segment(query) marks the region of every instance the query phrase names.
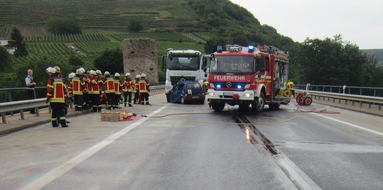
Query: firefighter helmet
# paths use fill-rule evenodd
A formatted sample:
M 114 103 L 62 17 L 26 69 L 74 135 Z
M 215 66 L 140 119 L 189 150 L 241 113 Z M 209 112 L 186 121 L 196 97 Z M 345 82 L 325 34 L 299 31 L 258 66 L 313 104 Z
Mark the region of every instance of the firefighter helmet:
M 90 70 L 89 73 L 91 75 L 96 75 L 96 71 L 92 70 Z
M 146 78 L 146 74 L 144 73 L 140 75 L 142 76 L 140 77 Z
M 79 75 L 83 74 L 83 71 L 81 69 L 77 69 L 76 72 L 76 74 L 80 74 Z
M 56 69 L 51 67 L 47 69 L 49 70 L 46 72 L 53 74 L 56 72 Z
M 48 67 L 46 70 L 46 73 L 50 73 L 50 71 L 52 67 Z
M 130 76 L 131 75 L 128 71 L 125 75 L 126 76 Z
M 68 76 L 69 79 L 72 79 L 75 75 L 75 73 L 71 72 Z
M 54 70 L 55 69 L 57 73 L 60 73 L 61 70 L 59 66 L 54 66 Z
M 137 76 L 134 78 L 138 79 L 142 77 L 140 75 L 135 75 Z
M 85 70 L 82 66 L 80 69 L 82 72 L 83 73 L 85 73 Z
M 116 77 L 120 77 L 120 74 L 119 73 L 115 73 L 114 77 L 115 76 Z
M 99 70 L 97 70 L 95 71 L 97 75 L 99 75 L 103 73 Z
M 110 76 L 110 73 L 107 71 L 105 71 L 104 74 L 106 76 Z

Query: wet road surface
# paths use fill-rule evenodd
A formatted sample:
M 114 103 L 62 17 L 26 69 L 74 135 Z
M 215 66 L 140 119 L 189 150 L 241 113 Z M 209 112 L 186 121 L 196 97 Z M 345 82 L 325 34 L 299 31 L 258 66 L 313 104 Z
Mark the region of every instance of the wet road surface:
M 0 137 L 0 189 L 178 189 L 383 189 L 382 181 L 383 167 L 383 133 L 382 118 L 378 117 L 316 104 L 301 109 L 326 109 L 329 113 L 295 112 L 293 105 L 284 106 L 278 111 L 267 111 L 260 113 L 240 112 L 234 107 L 227 106 L 223 112 L 217 114 L 206 105 L 186 105 L 165 103 L 164 94 L 151 97 L 152 106 L 135 105 L 129 112 L 136 112 L 141 117 L 132 121 L 110 122 L 100 122 L 100 114 L 94 113 L 72 118 L 70 128 L 53 128 L 46 124 Z

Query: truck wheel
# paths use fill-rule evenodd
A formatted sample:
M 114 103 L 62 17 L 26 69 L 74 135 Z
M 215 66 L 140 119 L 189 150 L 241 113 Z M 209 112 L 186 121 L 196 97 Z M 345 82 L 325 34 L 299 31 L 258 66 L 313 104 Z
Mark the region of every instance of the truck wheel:
M 225 103 L 212 103 L 211 105 L 214 111 L 219 112 L 220 112 L 224 109 L 225 105 Z
M 265 97 L 263 93 L 261 93 L 259 99 L 258 97 L 258 101 L 254 102 L 253 101 L 252 107 L 253 111 L 260 112 L 262 112 L 264 110 L 265 102 Z
M 272 103 L 270 104 L 269 105 L 269 109 L 274 110 L 278 110 L 280 107 L 280 103 Z

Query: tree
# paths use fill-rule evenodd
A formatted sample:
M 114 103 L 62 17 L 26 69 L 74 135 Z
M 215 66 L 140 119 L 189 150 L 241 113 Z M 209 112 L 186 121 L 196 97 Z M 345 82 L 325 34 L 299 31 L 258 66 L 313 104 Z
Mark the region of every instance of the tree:
M 324 40 L 318 39 L 307 39 L 304 41 L 297 54 L 295 62 L 296 64 L 295 73 L 299 83 L 323 84 L 330 85 L 362 85 L 363 81 L 362 77 L 364 65 L 368 62 L 367 56 L 361 53 L 358 46 L 351 44 L 342 42 L 341 36 L 337 35 L 334 39 L 326 38 Z
M 107 71 L 111 73 L 111 74 L 115 73 L 119 73 L 123 72 L 123 55 L 121 49 L 117 49 L 111 50 L 108 49 L 102 52 L 102 54 L 94 60 L 94 67 L 102 71 L 103 72 Z
M 26 48 L 26 44 L 23 41 L 23 36 L 21 34 L 20 30 L 16 28 L 13 28 L 11 35 L 11 39 L 15 41 L 16 47 L 17 48 L 15 52 L 14 53 L 15 57 L 20 57 L 27 56 L 28 54 L 28 52 Z
M 72 55 L 71 55 L 69 59 L 69 64 L 73 66 L 80 66 L 80 67 L 84 65 L 84 61 L 79 58 L 78 56 Z
M 76 20 L 69 18 L 50 18 L 47 22 L 47 30 L 52 33 L 55 34 L 79 34 L 81 33 L 81 29 Z
M 10 55 L 4 47 L 0 46 L 0 70 L 5 71 L 9 66 L 11 62 L 11 57 Z

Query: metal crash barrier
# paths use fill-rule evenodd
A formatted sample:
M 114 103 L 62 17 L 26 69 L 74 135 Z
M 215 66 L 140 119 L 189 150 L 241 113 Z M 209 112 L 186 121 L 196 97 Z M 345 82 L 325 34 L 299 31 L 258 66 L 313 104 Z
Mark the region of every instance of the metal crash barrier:
M 0 103 L 0 113 L 2 117 L 2 123 L 6 124 L 6 118 L 7 114 L 12 113 L 10 112 L 18 111 L 20 114 L 21 119 L 23 120 L 25 119 L 24 114 L 24 110 L 29 110 L 34 108 L 35 110 L 35 114 L 40 117 L 39 112 L 39 108 L 45 108 L 50 106 L 46 102 L 46 98 L 38 98 L 40 99 L 26 100 L 16 101 Z M 165 89 L 165 85 L 158 85 L 156 86 L 151 86 L 150 89 L 153 92 L 158 92 Z M 74 102 L 70 102 L 68 106 L 72 108 L 72 103 Z
M 346 104 L 348 104 L 348 102 L 352 102 L 353 107 L 357 102 L 361 108 L 364 104 L 368 104 L 370 109 L 373 105 L 377 105 L 379 110 L 382 110 L 383 101 L 383 97 L 364 96 L 347 94 L 337 93 L 322 92 L 314 91 L 309 91 L 310 95 L 314 98 L 320 100 L 327 101 L 325 100 L 330 101 L 332 100 L 333 102 L 338 101 L 338 103 L 342 103 L 342 101 Z
M 24 110 L 35 109 L 35 113 L 38 117 L 39 115 L 39 108 L 43 107 L 47 107 L 48 105 L 45 98 L 39 98 L 41 99 L 26 100 L 16 101 L 10 102 L 0 103 L 0 112 L 2 117 L 2 121 L 5 125 L 7 123 L 6 120 L 6 114 L 15 111 L 19 111 L 21 119 L 23 120 L 25 119 L 24 114 Z

